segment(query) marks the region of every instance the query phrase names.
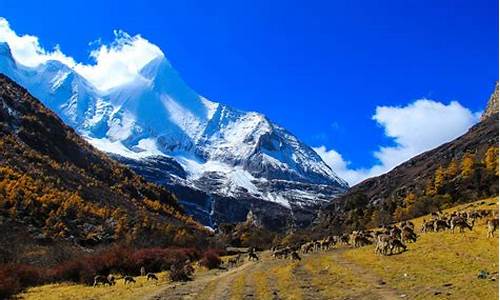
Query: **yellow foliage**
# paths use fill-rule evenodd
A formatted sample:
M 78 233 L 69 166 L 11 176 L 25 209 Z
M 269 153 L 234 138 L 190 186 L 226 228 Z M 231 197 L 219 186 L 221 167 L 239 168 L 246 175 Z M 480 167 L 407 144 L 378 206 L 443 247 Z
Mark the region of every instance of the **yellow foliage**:
M 489 147 L 485 154 L 484 159 L 483 161 L 487 170 L 493 173 L 498 176 L 499 174 L 499 148 L 497 147 L 492 146 L 490 147 Z
M 471 176 L 473 174 L 474 168 L 475 158 L 474 160 L 474 155 L 470 153 L 467 153 L 463 156 L 462 161 L 461 175 L 466 178 Z
M 456 160 L 454 159 L 453 159 L 448 166 L 446 170 L 446 177 L 451 179 L 458 175 L 458 164 Z
M 445 171 L 443 167 L 441 166 L 439 166 L 436 170 L 435 172 L 434 181 L 435 190 L 438 191 L 445 183 Z

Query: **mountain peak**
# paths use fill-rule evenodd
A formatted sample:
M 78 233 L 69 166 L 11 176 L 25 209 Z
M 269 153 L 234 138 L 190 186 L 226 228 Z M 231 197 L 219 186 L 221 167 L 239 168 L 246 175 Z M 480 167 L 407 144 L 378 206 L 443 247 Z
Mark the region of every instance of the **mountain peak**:
M 140 70 L 139 74 L 143 77 L 147 79 L 151 80 L 155 79 L 158 75 L 166 71 L 167 70 L 172 68 L 171 64 L 169 62 L 164 55 L 159 55 L 148 63 Z
M 497 80 L 494 92 L 491 95 L 486 108 L 484 112 L 481 117 L 481 121 L 483 121 L 487 119 L 491 116 L 499 113 L 499 87 L 498 82 Z
M 16 66 L 15 61 L 13 58 L 11 50 L 9 45 L 5 42 L 0 42 L 0 67 L 1 65 L 4 70 L 6 66 L 7 67 L 11 68 Z M 3 65 L 6 64 L 5 66 Z

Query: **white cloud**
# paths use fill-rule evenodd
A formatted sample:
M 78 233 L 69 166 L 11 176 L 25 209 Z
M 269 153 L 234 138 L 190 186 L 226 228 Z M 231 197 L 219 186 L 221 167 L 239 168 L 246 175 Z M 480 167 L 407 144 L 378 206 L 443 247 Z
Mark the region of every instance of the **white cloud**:
M 333 170 L 352 185 L 370 177 L 377 176 L 387 172 L 408 159 L 451 140 L 463 134 L 474 124 L 478 121 L 480 113 L 473 113 L 455 100 L 447 105 L 433 100 L 421 99 L 403 107 L 379 106 L 373 118 L 384 130 L 386 136 L 394 140 L 396 146 L 381 146 L 373 154 L 378 163 L 368 168 L 354 169 L 349 168 L 350 162 L 343 159 L 337 151 L 321 146 L 314 149 Z
M 85 64 L 76 62 L 72 57 L 64 54 L 57 44 L 52 51 L 45 50 L 40 44 L 38 37 L 31 35 L 18 35 L 15 31 L 11 29 L 10 25 L 6 19 L 0 17 L 0 42 L 7 42 L 14 58 L 18 63 L 30 67 L 35 67 L 49 60 L 57 60 L 73 68 L 81 75 L 101 90 L 106 90 L 129 82 L 136 78 L 141 68 L 153 59 L 163 54 L 159 47 L 151 43 L 139 35 L 131 36 L 120 30 L 114 31 L 115 39 L 110 45 L 101 44 L 95 49 L 90 52 L 90 57 L 96 62 L 93 64 Z
M 90 55 L 97 62 L 93 65 L 88 65 L 80 64 L 76 65 L 75 70 L 101 90 L 106 90 L 131 81 L 135 78 L 142 67 L 155 58 L 164 55 L 159 47 L 155 45 L 138 35 L 132 37 L 123 31 L 118 30 L 114 31 L 115 37 L 114 42 L 109 45 L 102 45 L 97 49 L 93 50 Z
M 7 42 L 11 50 L 12 54 L 15 60 L 22 63 L 22 64 L 30 67 L 34 67 L 49 60 L 58 60 L 71 67 L 75 65 L 73 58 L 69 57 L 62 53 L 62 52 L 57 44 L 52 51 L 45 50 L 39 43 L 38 37 L 30 35 L 17 35 L 10 27 L 10 25 L 5 18 L 0 17 L 0 42 Z

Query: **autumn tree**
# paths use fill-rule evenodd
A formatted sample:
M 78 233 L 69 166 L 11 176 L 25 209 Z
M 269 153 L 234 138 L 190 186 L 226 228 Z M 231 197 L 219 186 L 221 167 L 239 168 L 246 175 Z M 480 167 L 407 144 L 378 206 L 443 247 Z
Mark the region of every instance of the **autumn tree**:
M 454 158 L 449 164 L 446 170 L 446 178 L 451 179 L 457 176 L 459 171 L 459 167 L 457 162 Z
M 435 186 L 434 181 L 433 179 L 429 179 L 427 182 L 425 189 L 425 195 L 429 196 L 431 197 L 436 195 L 437 193 L 436 187 Z
M 437 192 L 442 188 L 445 183 L 446 179 L 445 175 L 445 171 L 443 167 L 441 166 L 440 166 L 436 169 L 434 179 L 434 184 L 436 192 Z
M 466 178 L 470 177 L 473 173 L 474 169 L 474 155 L 470 153 L 466 153 L 463 157 L 462 159 L 461 170 L 461 175 Z
M 499 148 L 497 147 L 492 146 L 490 147 L 489 147 L 485 154 L 483 161 L 487 170 L 492 173 L 493 173 L 498 176 L 499 174 Z

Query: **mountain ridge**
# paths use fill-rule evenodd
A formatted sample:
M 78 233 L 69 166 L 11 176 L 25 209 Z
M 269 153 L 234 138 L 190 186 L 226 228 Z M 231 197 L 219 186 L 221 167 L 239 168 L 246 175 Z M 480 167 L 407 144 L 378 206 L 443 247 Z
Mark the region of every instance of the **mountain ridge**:
M 220 103 L 213 102 L 197 94 L 182 80 L 164 56 L 159 56 L 144 66 L 139 73 L 138 79 L 128 84 L 114 88 L 106 92 L 99 91 L 81 76 L 61 63 L 49 62 L 33 68 L 23 67 L 22 62 L 15 65 L 0 62 L 0 70 L 24 86 L 58 114 L 61 118 L 100 150 L 124 157 L 121 162 L 130 163 L 132 168 L 140 173 L 145 157 L 150 158 L 146 164 L 151 164 L 151 158 L 164 156 L 174 160 L 185 176 L 181 179 L 175 174 L 170 175 L 162 173 L 161 178 L 149 177 L 153 182 L 164 184 L 166 176 L 171 176 L 170 183 L 206 194 L 201 210 L 206 211 L 213 196 L 227 198 L 226 203 L 237 197 L 248 200 L 241 203 L 241 213 L 238 218 L 220 218 L 219 222 L 232 222 L 245 220 L 240 217 L 252 210 L 256 202 L 278 204 L 278 209 L 295 218 L 294 209 L 304 211 L 308 216 L 298 221 L 301 225 L 313 216 L 318 206 L 346 191 L 348 184 L 336 175 L 317 153 L 281 126 L 275 124 L 262 114 L 253 112 L 244 112 Z M 8 45 L 4 44 L 0 61 L 10 61 Z M 198 203 L 186 197 L 180 200 L 184 203 Z M 266 205 L 257 205 L 265 215 Z M 293 191 L 284 190 L 285 185 Z
M 71 251 L 90 251 L 95 247 L 118 241 L 125 241 L 137 245 L 181 245 L 187 239 L 198 237 L 201 243 L 206 233 L 200 224 L 187 217 L 172 193 L 145 180 L 97 150 L 79 136 L 56 115 L 21 87 L 4 75 L 0 74 L 0 192 L 0 228 L 4 234 L 0 238 L 0 261 L 11 261 L 26 259 L 33 247 L 43 247 L 41 256 L 29 256 L 35 261 L 55 258 L 50 252 L 64 244 Z M 177 229 L 184 231 L 184 238 L 175 239 Z
M 364 180 L 352 187 L 343 195 L 333 200 L 321 209 L 315 222 L 315 229 L 327 229 L 337 231 L 346 231 L 378 226 L 418 216 L 445 208 L 449 205 L 454 205 L 479 199 L 498 195 L 498 145 L 499 141 L 498 130 L 498 107 L 494 108 L 495 99 L 498 95 L 498 83 L 488 102 L 488 108 L 479 122 L 471 127 L 465 134 L 451 141 L 416 156 L 404 162 L 385 174 Z

